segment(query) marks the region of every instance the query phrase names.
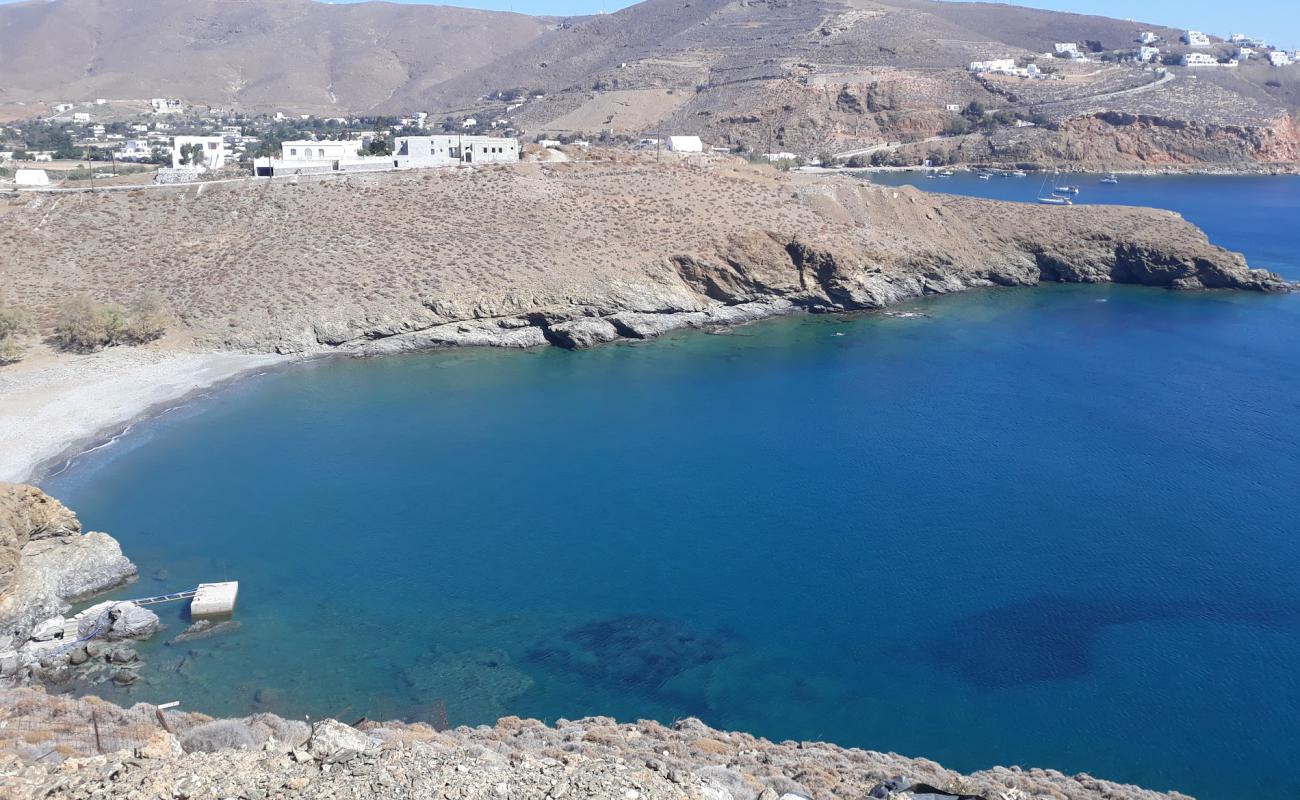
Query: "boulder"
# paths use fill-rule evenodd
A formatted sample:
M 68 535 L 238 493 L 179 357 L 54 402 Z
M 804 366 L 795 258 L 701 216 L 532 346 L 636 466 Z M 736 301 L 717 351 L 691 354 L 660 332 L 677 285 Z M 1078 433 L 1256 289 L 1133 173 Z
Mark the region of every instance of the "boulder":
M 241 626 L 240 622 L 236 620 L 215 621 L 211 620 L 198 620 L 193 623 L 184 631 L 173 639 L 169 643 L 181 643 L 204 639 L 238 630 Z
M 31 639 L 40 642 L 49 641 L 62 636 L 65 625 L 65 619 L 61 616 L 57 616 L 36 624 L 33 629 L 31 635 Z
M 555 324 L 548 328 L 549 337 L 557 345 L 570 349 L 579 349 L 591 347 L 597 344 L 606 343 L 619 338 L 619 332 L 610 321 L 600 318 L 588 317 Z
M 335 720 L 327 719 L 315 726 L 308 744 L 308 749 L 315 758 L 325 763 L 334 763 L 345 762 L 365 752 L 379 747 L 379 741 L 353 728 Z
M 159 618 L 154 612 L 128 601 L 108 601 L 91 607 L 79 614 L 77 628 L 79 637 L 86 637 L 99 630 L 97 637 L 110 641 L 129 639 L 144 639 L 150 637 L 160 629 L 161 625 Z

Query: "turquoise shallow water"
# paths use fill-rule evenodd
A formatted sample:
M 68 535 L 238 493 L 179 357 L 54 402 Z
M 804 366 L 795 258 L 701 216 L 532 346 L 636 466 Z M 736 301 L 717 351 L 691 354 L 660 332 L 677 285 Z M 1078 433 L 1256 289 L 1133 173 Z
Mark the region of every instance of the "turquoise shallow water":
M 129 699 L 176 700 L 201 711 L 421 718 L 476 724 L 506 713 L 538 716 L 701 717 L 711 724 L 779 738 L 814 738 L 929 757 L 965 771 L 1005 762 L 1055 767 L 1217 798 L 1300 796 L 1300 585 L 1300 496 L 1300 297 L 1054 286 L 975 293 L 913 304 L 930 318 L 806 317 L 583 352 L 463 352 L 311 364 L 248 379 L 147 423 L 45 484 L 95 528 L 114 532 L 143 573 L 126 597 L 231 577 L 241 580 L 240 632 L 187 646 L 145 645 L 151 683 L 133 688 Z M 1132 180 L 1126 199 L 1175 208 L 1254 260 L 1300 279 L 1300 180 Z

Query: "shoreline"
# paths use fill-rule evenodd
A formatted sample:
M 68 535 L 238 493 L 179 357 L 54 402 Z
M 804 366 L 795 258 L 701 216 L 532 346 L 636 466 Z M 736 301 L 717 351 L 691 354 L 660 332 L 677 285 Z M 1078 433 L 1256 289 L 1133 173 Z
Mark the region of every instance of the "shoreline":
M 5 445 L 0 451 L 0 482 L 35 483 L 67 468 L 78 456 L 111 444 L 137 424 L 185 401 L 194 394 L 221 386 L 259 369 L 288 364 L 296 359 L 277 355 L 147 349 L 112 348 L 88 355 L 41 354 L 30 363 L 22 362 L 12 371 L 0 371 L 0 439 Z

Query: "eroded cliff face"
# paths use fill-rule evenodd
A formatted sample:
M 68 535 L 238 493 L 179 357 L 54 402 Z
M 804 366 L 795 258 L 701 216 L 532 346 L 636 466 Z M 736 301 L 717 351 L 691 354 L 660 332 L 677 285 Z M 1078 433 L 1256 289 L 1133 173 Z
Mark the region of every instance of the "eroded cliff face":
M 35 624 L 61 614 L 70 603 L 87 598 L 129 581 L 137 570 L 122 553 L 118 543 L 107 534 L 94 532 L 82 533 L 80 522 L 69 509 L 37 488 L 25 485 L 0 483 L 0 655 L 29 640 Z
M 684 252 L 665 247 L 662 263 L 627 272 L 626 279 L 603 290 L 521 310 L 511 302 L 502 307 L 479 296 L 472 309 L 440 301 L 437 315 L 460 314 L 464 317 L 389 336 L 387 319 L 382 330 L 349 320 L 343 327 L 351 333 L 335 344 L 350 352 L 373 354 L 436 346 L 467 345 L 588 347 L 622 339 L 648 339 L 680 328 L 728 325 L 804 310 L 823 312 L 881 309 L 912 298 L 992 286 L 1033 286 L 1043 282 L 1126 283 L 1180 290 L 1213 289 L 1285 291 L 1292 287 L 1273 272 L 1250 268 L 1242 256 L 1211 244 L 1203 232 L 1170 211 L 1123 207 L 1042 207 L 924 193 L 910 188 L 886 189 L 858 181 L 806 179 L 795 181 L 794 206 L 816 222 L 738 229 Z

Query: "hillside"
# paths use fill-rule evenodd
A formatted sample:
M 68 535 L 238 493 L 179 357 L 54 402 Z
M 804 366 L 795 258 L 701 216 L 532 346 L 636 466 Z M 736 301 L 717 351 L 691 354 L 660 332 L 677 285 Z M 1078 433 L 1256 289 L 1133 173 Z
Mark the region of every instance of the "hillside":
M 386 100 L 400 87 L 440 82 L 493 60 L 541 35 L 551 23 L 544 18 L 443 6 L 372 3 L 333 5 L 302 0 L 189 0 L 183 4 L 159 0 L 40 0 L 0 5 L 0 102 L 108 98 L 181 97 L 191 102 L 256 110 L 289 110 L 322 114 L 362 111 Z
M 1159 210 L 1095 206 L 1060 209 L 884 189 L 850 178 L 789 175 L 731 158 L 663 161 L 592 149 L 593 163 L 523 164 L 475 170 L 438 170 L 312 180 L 59 195 L 21 195 L 0 207 L 0 249 L 13 255 L 0 269 L 12 303 L 46 326 L 68 295 L 80 292 L 125 303 L 146 289 L 158 291 L 183 332 L 209 347 L 285 352 L 466 343 L 582 346 L 623 336 L 642 338 L 671 328 L 734 321 L 747 307 L 758 316 L 801 308 L 826 310 L 877 309 L 912 297 L 999 285 L 1112 281 L 1189 288 L 1283 288 L 1275 275 L 1248 269 L 1241 257 L 1212 246 L 1195 226 Z
M 254 111 L 431 113 L 504 116 L 527 134 L 698 133 L 713 145 L 806 154 L 896 151 L 910 163 L 931 154 L 929 149 L 881 147 L 888 143 L 924 142 L 962 123 L 949 108 L 973 103 L 1004 113 L 1001 127 L 937 145 L 935 152 L 969 162 L 1071 162 L 1106 168 L 1214 164 L 1267 168 L 1300 162 L 1300 65 L 1274 69 L 1256 58 L 1237 69 L 1190 69 L 1111 62 L 1071 63 L 1041 55 L 1058 42 L 1123 53 L 1136 49 L 1139 30 L 1160 36 L 1162 52 L 1178 55 L 1180 31 L 1152 24 L 994 4 L 904 0 L 647 0 L 609 15 L 548 19 L 437 6 L 373 3 L 327 5 L 304 0 L 205 0 L 179 5 L 153 0 L 56 0 L 0 5 L 0 102 L 163 96 Z M 1002 57 L 1033 60 L 1055 74 L 1052 80 L 975 76 L 966 69 L 971 61 Z M 538 95 L 518 106 L 486 99 L 519 88 Z M 1026 133 L 1008 126 L 1011 116 L 1040 122 L 1040 130 Z M 1218 42 L 1210 52 L 1227 56 L 1229 46 Z

